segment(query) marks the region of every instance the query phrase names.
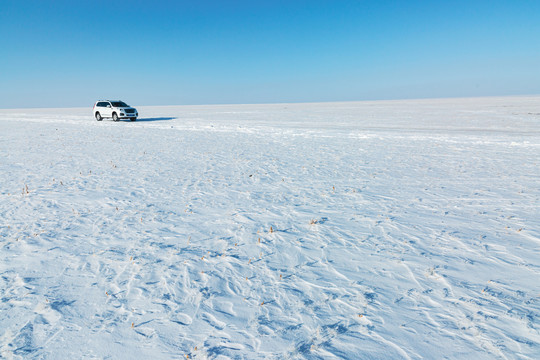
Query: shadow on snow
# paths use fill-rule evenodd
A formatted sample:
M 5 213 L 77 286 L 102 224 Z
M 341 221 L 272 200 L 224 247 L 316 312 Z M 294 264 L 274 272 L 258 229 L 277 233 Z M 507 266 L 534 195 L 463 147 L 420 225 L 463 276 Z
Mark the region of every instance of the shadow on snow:
M 137 118 L 136 122 L 144 121 L 148 122 L 153 121 L 162 121 L 173 120 L 177 118 L 175 117 L 157 117 L 153 118 Z M 129 122 L 129 119 L 128 120 Z

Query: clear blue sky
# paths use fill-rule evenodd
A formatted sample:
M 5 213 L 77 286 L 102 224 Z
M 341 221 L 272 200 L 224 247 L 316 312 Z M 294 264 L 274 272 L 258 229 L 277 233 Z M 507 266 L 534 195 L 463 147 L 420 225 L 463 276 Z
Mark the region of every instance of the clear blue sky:
M 121 99 L 135 105 L 298 102 L 533 94 L 540 94 L 540 0 L 399 1 L 255 0 L 126 1 L 0 0 L 0 108 L 89 106 L 99 98 Z

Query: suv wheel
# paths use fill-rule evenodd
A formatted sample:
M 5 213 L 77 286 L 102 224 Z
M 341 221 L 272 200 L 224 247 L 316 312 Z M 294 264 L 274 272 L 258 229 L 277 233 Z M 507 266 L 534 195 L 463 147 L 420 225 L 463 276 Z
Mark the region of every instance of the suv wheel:
M 102 121 L 103 118 L 101 116 L 99 112 L 96 112 L 95 117 L 97 121 Z
M 113 113 L 112 116 L 113 121 L 115 121 L 115 122 L 119 120 L 117 119 L 119 119 L 117 114 L 115 113 Z

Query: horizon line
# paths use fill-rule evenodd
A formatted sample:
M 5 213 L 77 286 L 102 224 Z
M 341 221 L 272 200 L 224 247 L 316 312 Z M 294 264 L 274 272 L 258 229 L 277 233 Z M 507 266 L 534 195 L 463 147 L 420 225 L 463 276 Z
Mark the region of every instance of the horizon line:
M 540 94 L 514 94 L 512 95 L 489 95 L 467 96 L 428 97 L 399 98 L 387 99 L 342 100 L 328 101 L 301 101 L 279 102 L 265 102 L 243 103 L 222 103 L 188 104 L 147 105 L 136 105 L 134 106 L 147 107 L 176 107 L 183 106 L 187 107 L 202 106 L 227 106 L 268 105 L 283 105 L 318 104 L 347 103 L 390 102 L 417 101 L 443 100 L 476 99 L 510 98 L 523 97 L 540 97 Z M 0 110 L 14 110 L 31 109 L 35 110 L 44 109 L 79 109 L 88 107 L 86 106 L 58 107 L 20 107 L 8 108 L 0 107 Z

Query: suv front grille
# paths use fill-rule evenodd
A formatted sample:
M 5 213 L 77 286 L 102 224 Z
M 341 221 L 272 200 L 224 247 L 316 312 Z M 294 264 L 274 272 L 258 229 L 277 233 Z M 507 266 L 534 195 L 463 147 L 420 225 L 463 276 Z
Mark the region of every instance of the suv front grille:
M 129 114 L 135 113 L 135 109 L 125 109 L 125 112 Z

